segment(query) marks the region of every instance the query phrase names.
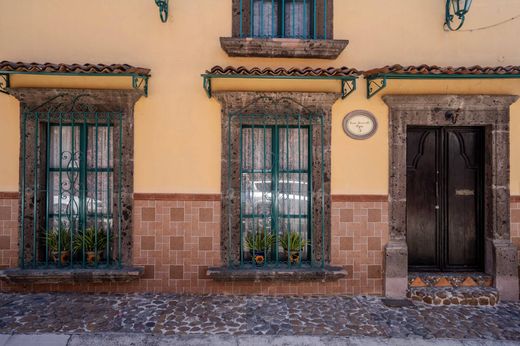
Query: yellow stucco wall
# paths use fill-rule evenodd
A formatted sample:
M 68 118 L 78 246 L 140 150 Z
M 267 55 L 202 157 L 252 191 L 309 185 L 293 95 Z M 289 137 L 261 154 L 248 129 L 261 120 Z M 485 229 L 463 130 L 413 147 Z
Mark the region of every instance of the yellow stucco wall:
M 149 97 L 141 99 L 136 106 L 135 135 L 135 191 L 143 192 L 218 193 L 220 188 L 220 105 L 214 100 L 208 100 L 202 88 L 200 73 L 214 65 L 290 67 L 312 67 L 345 66 L 367 69 L 388 64 L 491 65 L 520 65 L 519 20 L 486 30 L 453 33 L 443 31 L 444 3 L 439 0 L 335 0 L 335 37 L 350 40 L 349 46 L 337 61 L 292 59 L 229 58 L 220 47 L 218 37 L 231 35 L 231 0 L 171 0 L 171 15 L 166 25 L 160 22 L 157 8 L 152 0 L 0 0 L 0 60 L 77 63 L 127 63 L 152 69 Z M 388 154 L 387 109 L 379 96 L 390 93 L 463 93 L 520 94 L 520 80 L 428 81 L 390 81 L 389 87 L 376 97 L 367 101 L 364 81 L 360 79 L 358 91 L 347 99 L 336 103 L 333 108 L 332 153 L 332 193 L 337 194 L 386 194 L 388 189 Z M 19 110 L 17 100 L 0 93 L 0 191 L 16 191 L 18 187 Z M 464 29 L 469 29 L 496 23 L 520 12 L 520 0 L 481 0 L 474 3 Z M 105 78 L 13 77 L 13 86 L 93 87 L 114 88 L 129 85 L 126 81 Z M 366 109 L 375 113 L 379 122 L 379 131 L 370 140 L 356 141 L 347 138 L 340 125 L 344 115 L 355 109 Z M 215 89 L 242 90 L 337 90 L 337 84 L 301 82 L 267 82 L 238 80 L 215 83 Z M 520 102 L 512 107 L 511 138 L 511 193 L 520 195 Z

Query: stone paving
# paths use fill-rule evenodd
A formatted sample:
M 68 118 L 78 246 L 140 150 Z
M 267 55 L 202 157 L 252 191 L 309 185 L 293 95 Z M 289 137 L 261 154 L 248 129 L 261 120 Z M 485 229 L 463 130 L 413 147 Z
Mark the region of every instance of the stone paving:
M 162 335 L 198 335 L 202 334 L 247 335 L 299 335 L 401 338 L 434 338 L 512 340 L 520 341 L 520 303 L 501 303 L 493 307 L 451 306 L 435 306 L 419 303 L 406 307 L 386 307 L 378 297 L 282 297 L 152 294 L 54 294 L 0 294 L 0 334 L 47 333 L 140 333 Z

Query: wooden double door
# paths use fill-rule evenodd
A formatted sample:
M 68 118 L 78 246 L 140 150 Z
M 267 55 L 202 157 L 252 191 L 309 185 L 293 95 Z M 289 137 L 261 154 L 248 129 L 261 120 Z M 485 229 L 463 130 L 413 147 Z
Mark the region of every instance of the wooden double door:
M 482 269 L 483 261 L 483 229 L 484 133 L 483 128 L 475 127 L 408 127 L 407 134 L 407 237 L 409 268 L 414 271 L 473 271 Z

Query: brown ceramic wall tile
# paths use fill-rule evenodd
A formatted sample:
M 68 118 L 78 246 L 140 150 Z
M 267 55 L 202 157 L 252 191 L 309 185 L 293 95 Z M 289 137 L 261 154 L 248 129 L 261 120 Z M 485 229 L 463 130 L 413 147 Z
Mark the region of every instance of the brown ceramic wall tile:
M 170 237 L 170 250 L 184 250 L 184 237 L 182 236 L 174 236 Z
M 170 211 L 170 215 L 171 221 L 177 221 L 179 222 L 184 221 L 184 208 L 171 208 Z
M 340 250 L 353 250 L 354 238 L 352 237 L 341 237 L 340 240 Z
M 144 268 L 144 272 L 143 279 L 154 279 L 155 273 L 155 269 L 154 265 L 145 265 Z
M 352 222 L 353 220 L 353 210 L 351 209 L 340 209 L 340 221 L 343 222 Z
M 213 240 L 211 237 L 200 237 L 199 240 L 199 250 L 205 251 L 212 250 L 212 246 Z
M 374 250 L 381 251 L 381 238 L 379 237 L 368 237 L 368 250 Z
M 175 279 L 179 280 L 184 278 L 184 270 L 182 265 L 170 265 L 169 275 L 170 279 Z
M 0 250 L 5 250 L 10 249 L 10 243 L 11 239 L 10 236 L 0 236 Z
M 368 278 L 372 278 L 374 279 L 381 278 L 382 276 L 382 274 L 381 265 L 369 265 L 368 268 L 367 273 L 368 271 Z
M 213 208 L 200 208 L 199 211 L 199 221 L 202 222 L 213 222 Z
M 147 207 L 146 208 L 142 208 L 142 221 L 150 222 L 151 221 L 155 221 L 155 208 Z
M 141 249 L 144 250 L 155 250 L 156 241 L 156 237 L 154 236 L 141 236 Z
M 381 220 L 381 210 L 379 209 L 368 209 L 368 222 L 380 222 Z
M 1 208 L 0 206 L 0 221 L 9 220 L 11 220 L 11 208 L 6 206 L 2 206 Z

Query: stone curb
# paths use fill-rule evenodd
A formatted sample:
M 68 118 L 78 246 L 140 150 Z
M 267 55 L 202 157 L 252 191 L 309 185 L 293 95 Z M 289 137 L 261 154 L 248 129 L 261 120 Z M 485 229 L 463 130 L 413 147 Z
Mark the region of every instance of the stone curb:
M 456 346 L 460 345 L 467 346 L 520 345 L 520 342 L 500 340 L 468 339 L 461 340 L 449 339 L 394 338 L 353 337 L 303 336 L 239 336 L 217 335 L 183 336 L 158 336 L 147 334 L 117 333 L 105 333 L 101 334 L 71 334 L 0 334 L 0 346 L 81 346 L 85 345 L 128 346 L 149 345 L 158 346 L 167 345 L 200 346 L 205 345 L 238 346 L 290 346 L 294 345 L 303 346 L 364 346 L 381 345 L 396 346 L 410 344 L 417 346 L 439 345 Z

